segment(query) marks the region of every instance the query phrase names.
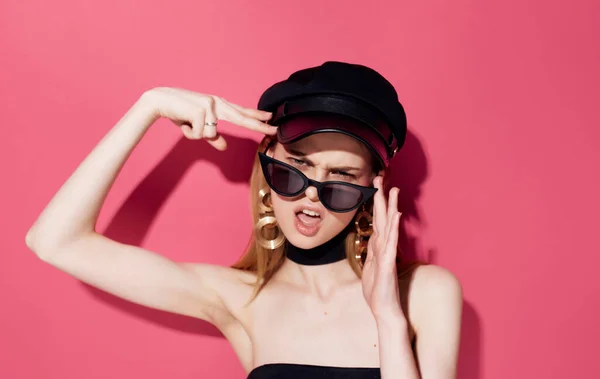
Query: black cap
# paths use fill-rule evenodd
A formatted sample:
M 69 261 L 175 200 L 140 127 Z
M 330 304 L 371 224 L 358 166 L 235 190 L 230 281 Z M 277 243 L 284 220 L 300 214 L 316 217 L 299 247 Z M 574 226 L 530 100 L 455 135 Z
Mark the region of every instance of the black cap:
M 383 166 L 387 167 L 391 158 L 405 143 L 407 125 L 405 111 L 398 99 L 397 93 L 392 84 L 376 71 L 363 65 L 332 61 L 327 61 L 321 65 L 300 70 L 291 74 L 288 79 L 277 83 L 267 89 L 262 95 L 258 104 L 258 109 L 274 113 L 269 124 L 282 126 L 278 129 L 278 140 L 283 143 L 289 143 L 312 134 L 322 132 L 340 132 L 351 136 L 366 144 Z M 345 116 L 360 121 L 358 125 L 354 123 L 342 123 L 329 126 L 321 124 L 315 125 L 290 123 L 285 125 L 284 121 L 303 114 L 335 114 Z

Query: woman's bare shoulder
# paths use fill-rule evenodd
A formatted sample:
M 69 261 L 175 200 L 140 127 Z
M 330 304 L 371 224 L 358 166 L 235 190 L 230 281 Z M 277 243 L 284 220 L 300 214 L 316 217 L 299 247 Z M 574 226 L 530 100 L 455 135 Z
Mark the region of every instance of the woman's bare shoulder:
M 239 321 L 245 317 L 246 304 L 252 297 L 256 279 L 256 274 L 252 272 L 215 264 L 192 262 L 186 262 L 180 264 L 190 272 L 203 284 L 199 288 L 207 288 L 216 294 L 219 300 L 221 312 L 217 316 L 219 323 L 231 321 L 230 317 Z
M 448 315 L 452 313 L 460 313 L 462 306 L 462 286 L 458 278 L 449 270 L 440 266 L 430 264 L 416 267 L 411 276 L 409 290 L 409 310 L 415 329 L 419 329 L 419 324 L 424 323 L 428 316 L 434 314 Z
M 461 291 L 461 285 L 459 280 L 452 272 L 445 268 L 432 264 L 430 264 L 417 266 L 412 274 L 411 287 L 420 292 L 423 291 L 446 295 L 456 293 Z

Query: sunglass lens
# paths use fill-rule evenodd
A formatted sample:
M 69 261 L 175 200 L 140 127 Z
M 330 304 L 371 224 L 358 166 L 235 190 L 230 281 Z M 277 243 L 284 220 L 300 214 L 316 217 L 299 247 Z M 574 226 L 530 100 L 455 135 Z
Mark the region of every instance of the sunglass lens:
M 270 178 L 270 185 L 277 191 L 283 194 L 294 195 L 301 191 L 304 186 L 304 180 L 298 173 L 285 166 L 274 163 L 269 163 L 267 167 L 268 175 Z
M 334 210 L 342 211 L 350 209 L 354 207 L 362 201 L 363 197 L 362 193 L 359 189 L 349 186 L 341 184 L 326 184 L 321 191 L 321 201 Z

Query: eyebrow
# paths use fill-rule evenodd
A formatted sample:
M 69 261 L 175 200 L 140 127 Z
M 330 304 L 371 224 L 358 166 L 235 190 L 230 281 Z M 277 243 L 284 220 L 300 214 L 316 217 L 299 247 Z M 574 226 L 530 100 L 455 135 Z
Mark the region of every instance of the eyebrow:
M 328 167 L 329 170 L 350 171 L 362 171 L 359 168 L 350 166 L 338 166 L 336 167 Z M 306 154 L 298 150 L 292 149 L 288 150 L 290 154 L 305 158 L 305 159 L 309 164 L 314 166 L 314 163 L 307 158 L 306 159 Z

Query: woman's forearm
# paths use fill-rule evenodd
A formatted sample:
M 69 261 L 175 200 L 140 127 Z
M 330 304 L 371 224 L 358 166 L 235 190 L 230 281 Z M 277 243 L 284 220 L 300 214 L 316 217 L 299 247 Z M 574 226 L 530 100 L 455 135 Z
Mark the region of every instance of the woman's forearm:
M 406 320 L 401 316 L 391 316 L 387 318 L 377 320 L 379 341 L 379 348 L 381 375 L 382 379 L 419 379 L 420 377 L 412 349 L 406 325 Z
M 28 246 L 38 255 L 50 254 L 58 246 L 86 233 L 93 231 L 102 205 L 112 185 L 129 156 L 148 129 L 158 117 L 145 93 L 100 141 L 82 162 L 57 192 L 39 216 L 27 234 L 26 241 Z

